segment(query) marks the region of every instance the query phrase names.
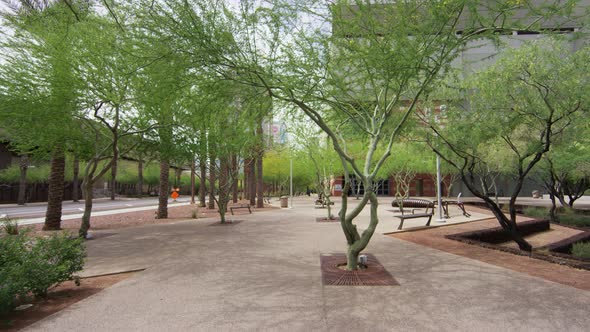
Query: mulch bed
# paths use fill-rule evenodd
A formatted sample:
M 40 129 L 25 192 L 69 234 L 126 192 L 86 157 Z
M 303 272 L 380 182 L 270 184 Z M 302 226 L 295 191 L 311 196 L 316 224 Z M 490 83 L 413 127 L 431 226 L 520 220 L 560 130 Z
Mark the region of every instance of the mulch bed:
M 498 223 L 493 217 L 485 220 L 434 228 L 413 232 L 406 232 L 389 234 L 389 236 L 462 256 L 534 276 L 584 290 L 590 290 L 590 271 L 552 263 L 543 260 L 533 259 L 528 256 L 515 255 L 508 252 L 480 246 L 476 246 L 463 242 L 452 240 L 446 237 L 448 235 L 497 227 Z M 520 221 L 524 221 L 528 218 L 518 217 Z
M 399 284 L 393 277 L 381 264 L 373 254 L 365 254 L 368 259 L 366 264 L 367 268 L 362 270 L 350 271 L 342 269 L 339 266 L 346 263 L 346 255 L 341 253 L 336 253 L 332 254 L 321 254 L 320 259 L 322 275 L 322 281 L 323 285 L 347 286 L 397 286 Z
M 449 239 L 483 247 L 495 250 L 503 251 L 517 255 L 526 256 L 554 263 L 581 269 L 590 270 L 590 259 L 579 258 L 572 255 L 556 255 L 551 252 L 552 248 L 565 247 L 571 247 L 572 243 L 582 240 L 590 239 L 590 232 L 581 233 L 575 236 L 549 245 L 536 248 L 531 253 L 514 248 L 497 245 L 511 240 L 509 235 L 500 227 L 479 230 L 447 235 L 445 237 Z M 524 236 L 549 230 L 550 226 L 549 220 L 530 220 L 519 223 L 519 229 Z
M 19 311 L 14 311 L 6 315 L 0 315 L 0 331 L 18 331 L 48 316 L 66 308 L 75 303 L 80 301 L 132 276 L 135 273 L 121 273 L 94 277 L 80 278 L 80 286 L 76 286 L 73 281 L 67 281 L 50 290 L 46 298 L 36 298 L 28 301 L 24 301 L 22 304 L 33 304 L 32 307 Z
M 97 216 L 92 216 L 90 222 L 91 226 L 91 230 L 114 229 L 150 224 L 162 224 L 174 222 L 180 220 L 194 219 L 192 217 L 194 211 L 198 211 L 198 219 L 219 217 L 218 209 L 209 209 L 192 205 L 185 205 L 179 206 L 172 203 L 168 205 L 168 218 L 164 219 L 156 219 L 155 213 L 156 209 Z M 77 219 L 63 220 L 61 224 L 62 229 L 68 230 L 76 234 L 81 224 L 81 218 Z M 19 227 L 24 228 L 32 228 L 34 232 L 42 235 L 47 232 L 42 231 L 43 224 L 36 224 L 32 225 L 24 225 Z M 252 207 L 252 212 L 267 211 L 279 208 L 268 205 L 263 208 L 258 208 Z M 240 211 L 235 215 L 245 214 L 249 214 L 248 211 Z M 244 200 L 238 202 L 236 205 L 249 203 Z

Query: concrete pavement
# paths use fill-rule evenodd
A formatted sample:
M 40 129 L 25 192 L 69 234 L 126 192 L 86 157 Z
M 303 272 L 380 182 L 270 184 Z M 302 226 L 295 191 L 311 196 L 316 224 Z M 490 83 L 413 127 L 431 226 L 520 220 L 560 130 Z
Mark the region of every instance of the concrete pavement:
M 317 223 L 314 219 L 325 215 L 325 210 L 314 209 L 312 199 L 295 199 L 294 208 L 234 216 L 244 222 L 229 226 L 210 226 L 215 219 L 203 219 L 104 231 L 108 235 L 88 242 L 87 274 L 112 272 L 127 268 L 146 268 L 146 270 L 31 326 L 30 331 L 248 331 L 252 330 L 311 331 L 492 331 L 505 330 L 528 331 L 585 331 L 590 324 L 587 309 L 590 305 L 590 294 L 570 287 L 389 237 L 376 233 L 366 252 L 373 253 L 396 279 L 401 286 L 363 287 L 321 286 L 320 253 L 345 252 L 345 240 L 338 223 Z M 361 214 L 359 225 L 367 222 L 368 208 Z M 382 223 L 392 218 L 382 213 Z

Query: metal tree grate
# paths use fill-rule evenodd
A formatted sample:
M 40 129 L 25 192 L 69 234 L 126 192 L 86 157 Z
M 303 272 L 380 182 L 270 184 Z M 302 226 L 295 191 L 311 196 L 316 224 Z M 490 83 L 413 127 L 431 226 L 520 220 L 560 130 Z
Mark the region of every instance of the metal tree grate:
M 339 268 L 339 265 L 346 263 L 346 255 L 341 253 L 335 253 L 333 254 L 321 254 L 320 259 L 323 285 L 358 286 L 395 286 L 399 284 L 393 277 L 380 263 L 373 254 L 364 254 L 368 257 L 367 264 L 367 268 L 363 270 L 349 271 Z

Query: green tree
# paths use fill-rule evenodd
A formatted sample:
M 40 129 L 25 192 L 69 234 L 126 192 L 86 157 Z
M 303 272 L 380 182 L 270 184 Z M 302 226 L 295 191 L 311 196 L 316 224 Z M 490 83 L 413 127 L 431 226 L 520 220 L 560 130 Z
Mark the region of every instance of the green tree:
M 61 207 L 64 191 L 65 152 L 76 136 L 76 126 L 72 116 L 77 109 L 78 85 L 71 62 L 75 57 L 75 30 L 88 12 L 88 8 L 82 3 L 31 1 L 18 1 L 10 10 L 3 12 L 2 20 L 14 31 L 2 45 L 4 54 L 2 64 L 1 83 L 5 101 L 2 113 L 2 125 L 9 133 L 12 139 L 25 150 L 35 146 L 37 153 L 51 153 L 51 168 L 46 218 L 44 229 L 51 230 L 60 229 L 61 217 Z
M 271 8 L 252 9 L 242 4 L 242 19 L 230 20 L 229 28 L 236 41 L 236 47 L 227 47 L 227 40 L 218 41 L 217 45 L 222 51 L 216 59 L 232 73 L 239 71 L 241 82 L 263 88 L 278 102 L 296 107 L 327 134 L 340 159 L 346 180 L 339 217 L 348 244 L 347 257 L 347 270 L 357 270 L 358 255 L 368 244 L 379 221 L 377 213 L 378 201 L 374 192 L 375 180 L 382 166 L 392 153 L 392 147 L 421 101 L 427 97 L 433 86 L 469 41 L 490 37 L 494 39 L 494 31 L 513 28 L 534 29 L 532 25 L 522 26 L 514 15 L 516 10 L 531 5 L 525 2 L 499 1 L 488 4 L 489 11 L 477 12 L 478 1 L 409 1 L 386 3 L 337 1 L 328 8 L 313 2 L 274 1 Z M 348 209 L 348 190 L 353 176 L 362 182 L 365 189 L 362 199 L 354 209 Z M 356 158 L 348 150 L 347 130 L 353 129 L 364 145 L 364 157 Z M 370 224 L 361 234 L 353 221 L 370 201 Z M 217 27 L 229 26 L 218 23 Z
M 462 180 L 472 193 L 483 200 L 502 226 L 522 250 L 530 251 L 533 247 L 520 235 L 516 221 L 516 199 L 522 188 L 524 181 L 557 139 L 572 129 L 572 124 L 588 117 L 588 94 L 585 87 L 590 79 L 590 48 L 586 47 L 575 52 L 569 52 L 557 39 L 546 42 L 540 41 L 530 43 L 516 50 L 507 51 L 497 63 L 488 69 L 468 79 L 465 83 L 461 103 L 468 103 L 468 110 L 453 103 L 447 113 L 446 127 L 442 129 L 434 123 L 429 124 L 438 136 L 430 140 L 431 147 L 443 158 L 460 172 Z M 489 197 L 490 179 L 489 170 L 503 171 L 514 175 L 515 186 L 510 196 L 508 216 L 503 212 L 498 204 Z
M 486 1 L 486 11 L 478 12 L 479 1 L 472 0 L 428 1 L 412 1 L 377 3 L 370 1 L 338 1 L 329 5 L 308 1 L 273 1 L 257 8 L 252 1 L 241 1 L 237 9 L 225 7 L 222 2 L 195 1 L 172 1 L 165 4 L 146 2 L 143 6 L 149 13 L 150 26 L 157 27 L 161 37 L 170 41 L 172 49 L 190 58 L 189 72 L 199 72 L 205 68 L 212 76 L 227 78 L 263 91 L 273 98 L 273 103 L 296 108 L 326 133 L 339 156 L 348 185 L 353 175 L 364 183 L 365 193 L 358 206 L 349 211 L 347 201 L 348 188 L 344 188 L 340 218 L 348 246 L 348 269 L 357 269 L 357 256 L 368 244 L 378 223 L 376 195 L 373 190 L 374 181 L 383 164 L 392 153 L 391 148 L 421 100 L 427 97 L 437 79 L 444 73 L 468 42 L 487 37 L 494 38 L 494 32 L 514 28 L 529 30 L 537 28 L 546 16 L 544 9 L 553 11 L 560 10 L 559 6 L 535 8 L 541 19 L 521 24 L 516 17 L 517 10 L 531 8 L 529 1 Z M 365 145 L 364 156 L 357 159 L 348 152 L 346 133 L 353 129 Z M 353 221 L 370 201 L 371 205 L 369 228 L 360 233 Z
M 550 213 L 551 220 L 558 223 L 557 208 L 556 200 L 563 207 L 571 209 L 575 201 L 584 195 L 586 191 L 590 189 L 590 148 L 590 131 L 587 123 L 581 121 L 572 124 L 567 133 L 556 139 L 550 150 L 545 154 L 533 176 L 540 182 L 548 193 L 552 202 Z

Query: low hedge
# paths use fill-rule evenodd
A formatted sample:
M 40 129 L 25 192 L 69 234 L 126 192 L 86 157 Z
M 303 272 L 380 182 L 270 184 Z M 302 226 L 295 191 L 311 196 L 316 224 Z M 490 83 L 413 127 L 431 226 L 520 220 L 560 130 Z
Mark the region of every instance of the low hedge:
M 16 235 L 0 234 L 0 313 L 6 313 L 13 309 L 19 300 L 32 294 L 36 296 L 45 296 L 51 287 L 64 281 L 74 279 L 74 273 L 82 270 L 84 262 L 85 250 L 83 240 L 66 233 L 56 234 L 46 237 L 35 238 L 30 236 L 24 231 Z

